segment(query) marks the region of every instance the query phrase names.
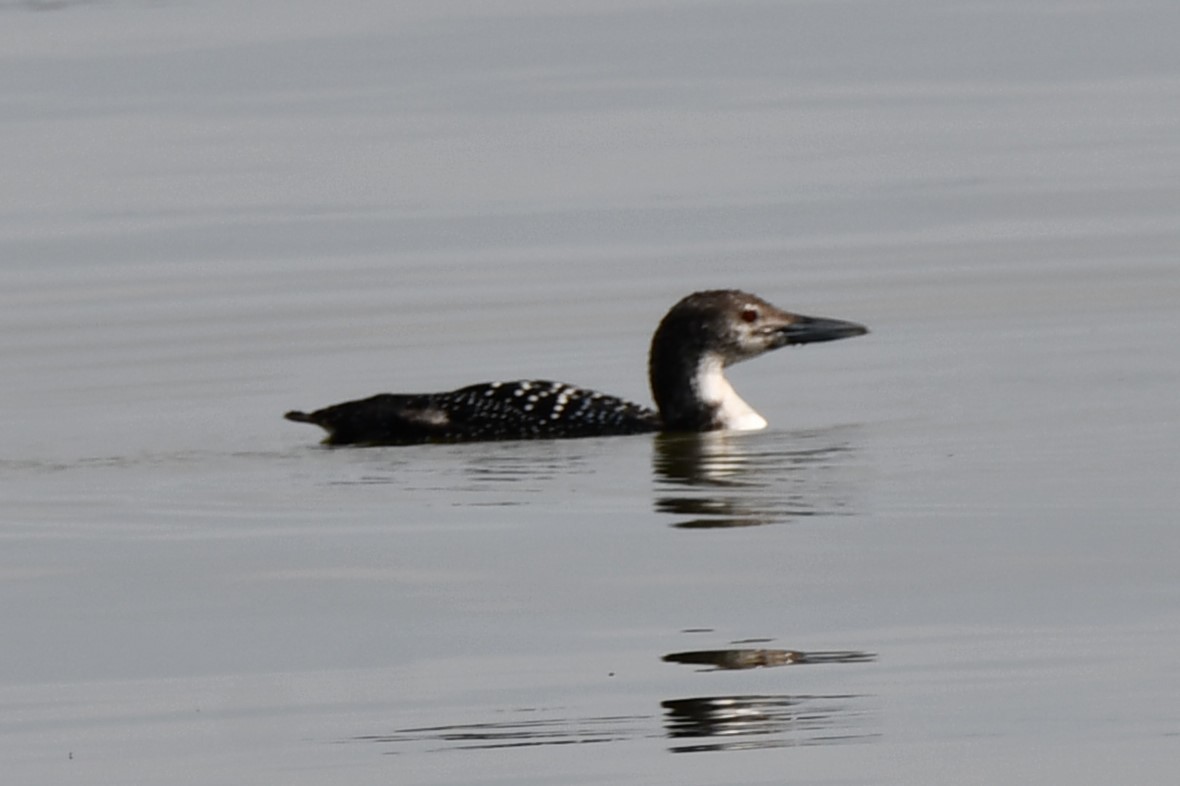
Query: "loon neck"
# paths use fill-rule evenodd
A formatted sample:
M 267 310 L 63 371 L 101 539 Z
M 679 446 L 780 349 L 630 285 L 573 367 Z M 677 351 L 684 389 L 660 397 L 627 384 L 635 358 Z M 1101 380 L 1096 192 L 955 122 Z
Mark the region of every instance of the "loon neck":
M 739 396 L 724 375 L 725 361 L 718 354 L 710 352 L 695 355 L 690 352 L 681 352 L 670 356 L 653 352 L 650 370 L 652 390 L 665 429 L 673 431 L 757 430 L 767 427 L 767 421 Z
M 712 428 L 741 431 L 762 429 L 767 427 L 767 421 L 739 396 L 723 373 L 724 364 L 721 359 L 713 355 L 709 355 L 702 358 L 696 369 L 692 385 L 700 401 L 712 410 L 713 416 Z

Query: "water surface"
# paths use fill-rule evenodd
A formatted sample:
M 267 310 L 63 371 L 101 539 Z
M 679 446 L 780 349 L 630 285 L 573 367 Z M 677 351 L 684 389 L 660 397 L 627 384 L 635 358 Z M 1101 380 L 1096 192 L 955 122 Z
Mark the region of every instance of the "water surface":
M 1173 40 L 1180 13 L 1170 3 L 866 3 L 344 3 L 0 3 L 0 138 L 7 152 L 0 194 L 0 467 L 4 504 L 0 520 L 0 761 L 20 783 L 817 783 L 1172 782 L 1180 748 L 1178 530 L 1180 265 L 1180 61 Z M 868 323 L 869 337 L 775 354 L 732 370 L 734 385 L 772 424 L 762 433 L 328 451 L 280 413 L 389 390 L 426 391 L 516 376 L 560 379 L 646 402 L 645 350 L 656 321 L 685 292 L 716 286 L 747 288 L 786 308 Z

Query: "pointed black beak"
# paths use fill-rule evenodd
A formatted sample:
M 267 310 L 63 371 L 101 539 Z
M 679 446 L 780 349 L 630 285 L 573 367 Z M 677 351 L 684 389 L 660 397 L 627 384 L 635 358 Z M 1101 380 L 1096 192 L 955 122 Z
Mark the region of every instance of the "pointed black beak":
M 793 315 L 793 321 L 779 329 L 784 345 L 806 344 L 836 340 L 867 334 L 869 330 L 864 326 L 853 322 L 835 319 Z

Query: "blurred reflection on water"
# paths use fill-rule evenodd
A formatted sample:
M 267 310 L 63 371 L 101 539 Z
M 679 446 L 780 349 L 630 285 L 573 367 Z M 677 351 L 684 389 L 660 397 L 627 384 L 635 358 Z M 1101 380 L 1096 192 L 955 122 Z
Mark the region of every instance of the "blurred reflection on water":
M 506 711 L 502 720 L 401 728 L 386 734 L 361 735 L 350 740 L 387 746 L 386 753 L 475 751 L 482 750 L 611 743 L 665 737 L 675 741 L 668 749 L 674 753 L 762 749 L 868 741 L 880 735 L 869 727 L 876 724 L 875 714 L 866 697 L 855 695 L 790 695 L 785 694 L 687 697 L 662 701 L 663 727 L 661 731 L 655 715 L 630 715 L 574 716 L 565 714 L 564 708 L 529 708 Z
M 507 720 L 399 729 L 389 734 L 365 735 L 353 738 L 356 742 L 368 742 L 398 746 L 388 753 L 402 753 L 406 747 L 415 746 L 427 751 L 477 750 L 599 743 L 653 736 L 652 717 L 646 716 L 563 717 L 550 709 L 521 709 L 508 712 Z
M 809 652 L 781 649 L 765 649 L 731 648 L 714 650 L 699 650 L 670 653 L 662 657 L 664 661 L 684 664 L 710 666 L 712 670 L 737 670 L 791 665 L 845 663 L 861 663 L 875 660 L 875 654 L 858 651 L 817 651 Z
M 852 515 L 859 478 L 853 469 L 856 458 L 855 442 L 845 428 L 820 431 L 753 434 L 715 432 L 703 434 L 676 434 L 656 436 L 653 465 L 658 488 L 655 504 L 656 511 L 678 517 L 674 526 L 687 529 L 737 527 L 789 522 L 803 517 Z
M 863 741 L 878 737 L 877 720 L 869 705 L 872 697 L 845 693 L 818 695 L 721 695 L 670 699 L 659 702 L 665 714 L 661 733 L 655 715 L 623 713 L 578 716 L 570 713 L 571 707 L 560 706 L 492 709 L 490 719 L 400 728 L 388 733 L 365 734 L 350 739 L 355 742 L 369 742 L 389 746 L 388 753 L 499 749 L 615 742 L 664 737 L 675 739 L 693 738 L 697 742 L 670 746 L 670 752 L 741 750 Z M 855 651 L 809 651 L 737 648 L 670 653 L 662 657 L 663 662 L 713 666 L 696 672 L 796 665 L 854 665 L 875 661 L 875 654 Z
M 673 753 L 759 749 L 866 741 L 879 735 L 863 728 L 871 722 L 871 712 L 865 705 L 864 697 L 853 695 L 755 695 L 686 698 L 664 701 L 662 705 L 666 713 L 664 721 L 667 736 L 673 739 L 697 739 L 693 744 L 674 744 L 669 749 Z

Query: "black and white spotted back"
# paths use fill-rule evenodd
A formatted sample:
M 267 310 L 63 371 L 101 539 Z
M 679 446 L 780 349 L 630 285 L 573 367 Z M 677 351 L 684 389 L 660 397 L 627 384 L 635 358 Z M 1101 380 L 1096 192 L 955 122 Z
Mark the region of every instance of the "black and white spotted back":
M 619 398 L 564 383 L 536 380 L 476 384 L 446 393 L 420 394 L 382 394 L 333 406 L 309 414 L 290 412 L 287 418 L 320 425 L 328 431 L 327 444 L 406 444 L 480 440 L 565 438 L 645 433 L 660 429 L 659 415 L 653 410 Z

